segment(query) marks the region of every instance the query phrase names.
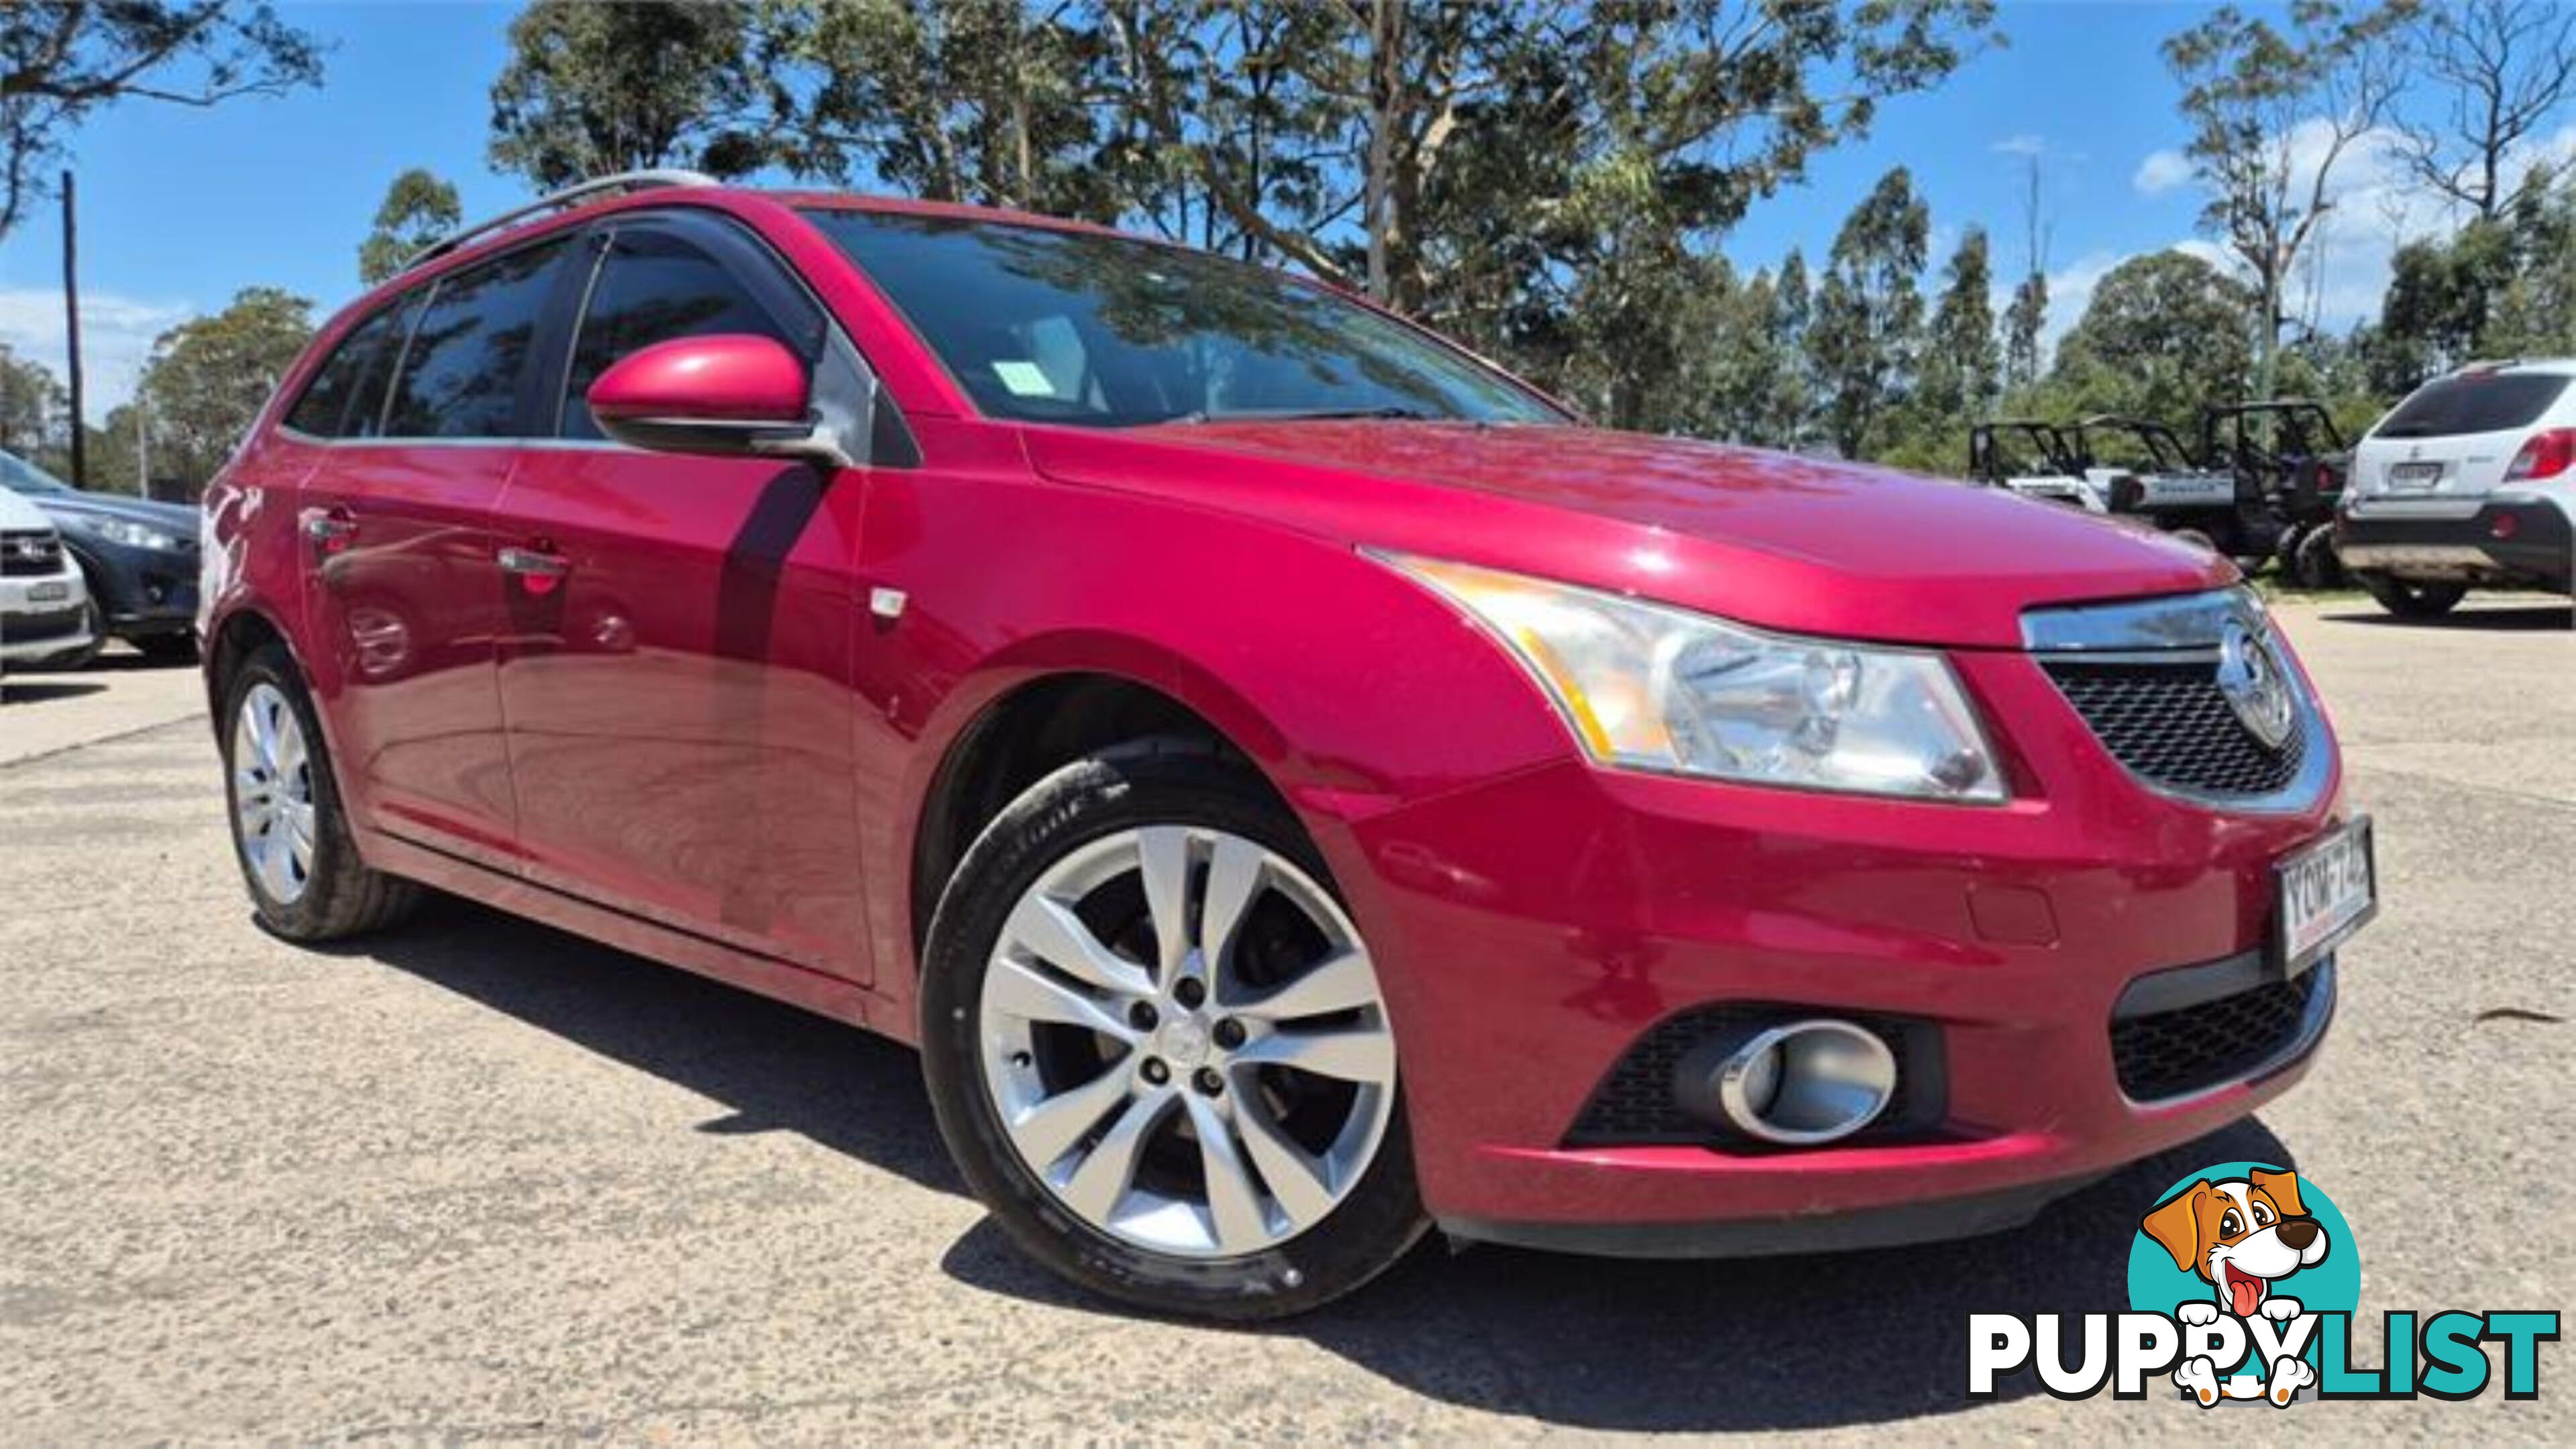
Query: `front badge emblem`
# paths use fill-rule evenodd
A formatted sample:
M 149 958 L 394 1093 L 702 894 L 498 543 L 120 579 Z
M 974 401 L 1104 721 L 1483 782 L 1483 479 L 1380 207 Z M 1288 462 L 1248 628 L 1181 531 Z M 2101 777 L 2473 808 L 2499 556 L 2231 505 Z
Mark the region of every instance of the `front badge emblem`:
M 2269 748 L 2279 749 L 2288 739 L 2293 726 L 2293 704 L 2286 676 L 2268 640 L 2237 619 L 2226 622 L 2221 635 L 2217 682 L 2230 707 L 2247 730 Z

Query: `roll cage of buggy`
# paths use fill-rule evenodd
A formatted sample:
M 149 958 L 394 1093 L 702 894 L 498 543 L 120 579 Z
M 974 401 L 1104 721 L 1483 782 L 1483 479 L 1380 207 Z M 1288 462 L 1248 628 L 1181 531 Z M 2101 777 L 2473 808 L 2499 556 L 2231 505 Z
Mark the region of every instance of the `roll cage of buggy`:
M 1997 418 L 1971 426 L 1967 475 L 1971 482 L 2098 513 L 2108 510 L 2107 492 L 2087 478 L 2078 449 L 2059 425 L 2036 418 Z

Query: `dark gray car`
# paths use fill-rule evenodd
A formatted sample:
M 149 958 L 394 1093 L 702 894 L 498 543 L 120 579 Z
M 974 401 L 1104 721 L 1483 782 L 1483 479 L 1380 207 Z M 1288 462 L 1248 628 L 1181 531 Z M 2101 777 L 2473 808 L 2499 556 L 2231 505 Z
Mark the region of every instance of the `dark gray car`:
M 92 643 L 84 652 L 55 663 L 82 663 L 109 637 L 126 639 L 151 658 L 192 659 L 199 573 L 198 512 L 194 507 L 76 489 L 22 459 L 0 451 L 0 484 L 27 498 L 49 516 L 85 577 L 92 609 Z

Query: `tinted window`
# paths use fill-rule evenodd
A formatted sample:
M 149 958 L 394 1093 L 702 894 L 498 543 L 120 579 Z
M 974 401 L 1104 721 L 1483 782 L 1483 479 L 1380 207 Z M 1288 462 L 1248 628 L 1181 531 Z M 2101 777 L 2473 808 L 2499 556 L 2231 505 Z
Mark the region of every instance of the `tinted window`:
M 2376 436 L 2384 438 L 2417 438 L 2493 432 L 2525 427 L 2538 420 L 2563 392 L 2570 379 L 2559 374 L 2468 374 L 2434 381 L 2410 396 L 2377 429 Z
M 602 435 L 583 400 L 592 382 L 613 363 L 641 347 L 676 338 L 717 334 L 748 334 L 775 338 L 800 356 L 811 357 L 819 340 L 819 314 L 798 318 L 795 327 L 783 326 L 739 276 L 694 243 L 654 229 L 626 229 L 615 234 L 592 288 L 568 377 L 558 430 L 565 437 L 595 438 Z
M 410 315 L 414 299 L 408 298 L 376 313 L 348 333 L 316 372 L 285 421 L 287 426 L 312 437 L 328 438 L 373 431 L 375 408 L 361 409 L 355 419 L 360 426 L 352 428 L 353 404 L 361 395 L 372 392 L 374 401 L 381 401 L 384 364 L 391 345 L 399 341 L 401 321 Z
M 1224 259 L 1119 237 L 997 223 L 828 209 L 809 215 L 889 296 L 982 411 L 1001 418 L 1121 427 L 1191 419 L 1391 414 L 1507 422 L 1562 422 L 1564 418 L 1498 374 L 1404 326 L 1327 290 Z
M 400 437 L 509 437 L 515 433 L 516 398 L 521 374 L 535 342 L 541 312 L 566 243 L 559 240 L 532 247 L 440 280 L 415 329 L 394 386 L 385 426 L 385 435 Z

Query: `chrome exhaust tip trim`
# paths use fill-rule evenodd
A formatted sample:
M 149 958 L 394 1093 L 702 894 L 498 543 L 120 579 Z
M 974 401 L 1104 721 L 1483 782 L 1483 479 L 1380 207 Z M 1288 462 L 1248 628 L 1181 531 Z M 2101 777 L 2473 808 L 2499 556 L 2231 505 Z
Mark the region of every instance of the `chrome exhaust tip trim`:
M 1773 1026 L 1746 1039 L 1713 1071 L 1710 1085 L 1728 1124 L 1751 1136 L 1778 1145 L 1818 1147 L 1860 1131 L 1883 1112 L 1896 1095 L 1897 1067 L 1893 1051 L 1881 1036 L 1850 1022 L 1826 1017 Z

